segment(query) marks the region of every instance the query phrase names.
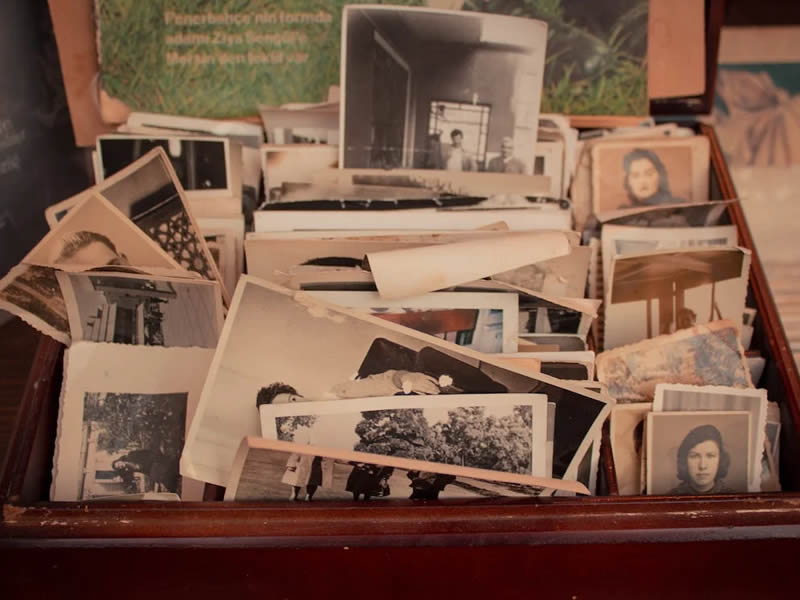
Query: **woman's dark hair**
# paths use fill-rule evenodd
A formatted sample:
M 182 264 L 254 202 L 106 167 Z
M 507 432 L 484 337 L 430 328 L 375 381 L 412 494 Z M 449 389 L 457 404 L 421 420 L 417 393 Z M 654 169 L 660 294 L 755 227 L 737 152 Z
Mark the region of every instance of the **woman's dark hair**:
M 691 479 L 688 472 L 688 455 L 691 449 L 702 442 L 709 441 L 713 441 L 716 443 L 720 453 L 719 463 L 716 478 L 718 480 L 726 476 L 730 465 L 730 457 L 723 447 L 722 438 L 718 429 L 712 425 L 702 425 L 691 430 L 686 436 L 679 447 L 677 457 L 677 473 L 678 479 L 688 483 Z
M 655 152 L 648 150 L 639 148 L 635 148 L 626 154 L 623 159 L 624 177 L 624 187 L 629 197 L 630 201 L 634 204 L 647 204 L 642 200 L 637 198 L 633 193 L 628 182 L 631 164 L 637 160 L 645 159 L 651 162 L 657 171 L 659 176 L 658 190 L 654 195 L 667 197 L 671 197 L 671 193 L 666 168 L 661 160 Z
M 450 133 L 451 139 L 455 139 L 456 136 L 459 135 L 463 138 L 463 134 L 462 130 L 455 128 L 457 129 L 453 129 Z
M 296 389 L 290 385 L 279 382 L 275 382 L 266 387 L 262 387 L 257 394 L 257 408 L 264 404 L 271 404 L 276 396 L 283 394 L 299 395 Z

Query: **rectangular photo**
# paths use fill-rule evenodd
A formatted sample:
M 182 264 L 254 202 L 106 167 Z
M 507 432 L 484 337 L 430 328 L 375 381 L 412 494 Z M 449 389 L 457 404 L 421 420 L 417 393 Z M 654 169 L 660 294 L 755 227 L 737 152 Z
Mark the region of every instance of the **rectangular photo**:
M 594 376 L 595 353 L 591 351 L 534 351 L 530 352 L 520 352 L 502 356 L 503 360 L 521 360 L 532 359 L 538 361 L 540 372 L 561 379 L 581 381 L 593 380 Z
M 488 353 L 505 353 L 517 351 L 518 295 L 513 293 L 438 292 L 402 299 L 384 299 L 376 291 L 310 291 L 306 294 L 328 302 L 368 313 L 388 321 L 441 338 L 457 345 Z
M 120 171 L 158 146 L 164 150 L 183 188 L 189 196 L 199 193 L 219 195 L 223 191 L 226 195 L 239 196 L 242 188 L 235 189 L 232 174 L 231 142 L 228 138 L 208 136 L 152 135 L 135 135 L 107 134 L 98 136 L 96 146 L 100 172 L 97 181 L 101 181 Z
M 575 246 L 569 254 L 493 275 L 492 280 L 501 281 L 527 289 L 531 291 L 563 298 L 583 298 L 586 293 L 590 262 L 592 253 L 591 248 L 584 246 Z
M 576 455 L 586 449 L 610 409 L 606 398 L 565 381 L 525 371 L 517 371 L 496 360 L 493 355 L 477 352 L 378 318 L 347 309 L 245 275 L 239 283 L 204 390 L 197 418 L 193 421 L 181 465 L 183 474 L 225 486 L 241 437 L 260 434 L 257 400 L 260 392 L 273 386 L 292 386 L 290 393 L 313 401 L 415 394 L 500 394 L 504 393 L 545 394 L 556 406 L 553 470 L 554 477 L 567 477 Z
M 69 314 L 71 339 L 150 346 L 215 348 L 223 323 L 223 310 L 219 286 L 216 282 L 94 271 L 89 273 L 56 272 Z
M 518 347 L 520 352 L 578 352 L 587 350 L 587 346 L 586 341 L 583 337 L 576 334 L 519 334 L 518 341 Z
M 617 481 L 618 490 L 620 495 L 639 495 L 643 487 L 641 479 L 641 472 L 645 449 L 643 445 L 647 416 L 652 410 L 653 405 L 650 401 L 644 403 L 618 404 L 612 410 L 610 420 L 610 431 L 611 447 Z
M 236 456 L 224 497 L 226 501 L 254 502 L 273 501 L 343 501 L 424 500 L 503 497 L 524 498 L 550 495 L 555 488 L 565 489 L 573 493 L 587 494 L 586 488 L 581 483 L 541 478 L 498 471 L 492 471 L 386 455 L 371 454 L 254 437 L 243 438 Z
M 592 168 L 592 193 L 593 209 L 595 214 L 612 211 L 662 205 L 701 202 L 709 200 L 709 164 L 710 152 L 708 138 L 699 135 L 689 138 L 623 140 L 608 140 L 594 145 L 591 150 Z
M 281 202 L 286 194 L 290 192 L 293 184 L 311 184 L 313 173 L 318 170 L 338 167 L 338 161 L 339 151 L 337 146 L 316 144 L 266 144 L 261 146 L 261 160 L 265 194 L 267 203 Z
M 244 215 L 240 214 L 224 217 L 199 217 L 197 220 L 200 231 L 204 238 L 214 261 L 220 271 L 225 287 L 229 294 L 232 294 L 238 280 L 243 271 L 244 255 L 244 240 L 245 222 Z
M 702 249 L 665 250 L 633 255 L 618 256 L 612 259 L 605 305 L 604 349 L 610 349 L 717 320 L 727 319 L 740 324 L 745 304 L 751 257 L 749 250 L 737 248 L 706 248 Z
M 647 445 L 646 466 L 648 495 L 696 495 L 746 493 L 748 489 L 748 475 L 751 452 L 750 445 L 750 413 L 742 411 L 703 411 L 699 412 L 651 412 L 647 418 Z
M 347 168 L 408 168 L 522 174 L 531 175 L 534 161 L 548 24 L 532 19 L 469 12 L 377 6 L 346 6 L 343 15 L 341 55 L 341 129 L 340 165 Z
M 100 194 L 160 247 L 184 269 L 197 273 L 204 278 L 221 281 L 221 277 L 198 227 L 182 187 L 167 155 L 161 147 L 156 147 L 109 178 L 79 194 L 50 207 L 46 212 L 46 217 L 52 229 L 75 206 L 88 195 Z
M 148 348 L 119 344 L 101 344 L 77 341 L 66 351 L 50 497 L 51 501 L 75 501 L 107 496 L 153 493 L 176 493 L 184 500 L 202 500 L 204 486 L 202 482 L 179 476 L 179 462 L 189 424 L 195 413 L 203 381 L 197 374 L 205 372 L 213 357 L 214 349 L 152 347 Z
M 744 388 L 752 387 L 749 368 L 744 357 L 744 352 L 738 337 L 738 327 L 733 321 L 722 320 L 695 327 L 600 353 L 596 359 L 597 380 L 607 385 L 609 394 L 619 402 L 648 402 L 654 400 L 656 384 L 665 382 L 697 385 L 717 385 Z
M 751 431 L 750 447 L 752 452 L 749 471 L 750 491 L 760 492 L 761 474 L 761 462 L 765 438 L 765 428 L 767 424 L 767 391 L 762 389 L 743 389 L 718 386 L 697 386 L 677 384 L 657 384 L 653 407 L 653 412 L 706 411 L 745 411 L 750 413 Z
M 414 395 L 344 399 L 324 402 L 304 402 L 295 395 L 295 401 L 287 402 L 287 392 L 274 394 L 268 391 L 258 397 L 262 437 L 325 447 L 396 456 L 469 467 L 546 477 L 552 476 L 547 470 L 547 396 L 540 394 L 486 394 L 421 396 Z M 362 388 L 378 385 L 381 374 L 358 384 Z M 406 376 L 400 385 L 412 385 L 412 374 Z M 349 385 L 355 390 L 355 381 Z
M 727 225 L 706 227 L 670 228 L 622 226 L 605 224 L 602 228 L 601 252 L 603 263 L 604 285 L 608 288 L 611 271 L 611 263 L 614 257 L 635 254 L 641 254 L 658 250 L 736 247 L 739 239 L 735 225 Z
M 269 144 L 288 146 L 296 144 L 306 144 L 338 146 L 339 140 L 339 100 L 335 102 L 317 104 L 295 103 L 287 107 L 259 105 L 259 112 L 266 135 L 266 139 Z
M 22 263 L 11 268 L 5 277 L 0 280 L 0 309 L 18 317 L 42 333 L 65 345 L 70 345 L 70 330 L 66 306 L 53 268 L 24 264 Z

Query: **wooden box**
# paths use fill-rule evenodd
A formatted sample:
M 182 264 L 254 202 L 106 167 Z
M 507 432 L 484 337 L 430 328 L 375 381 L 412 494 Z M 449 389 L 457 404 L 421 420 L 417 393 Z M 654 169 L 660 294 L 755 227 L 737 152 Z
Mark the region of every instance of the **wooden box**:
M 601 451 L 600 485 L 606 495 L 586 498 L 364 503 L 222 503 L 219 489 L 208 485 L 205 503 L 49 503 L 48 498 L 64 347 L 42 335 L 25 391 L 8 459 L 0 481 L 0 589 L 8 590 L 6 597 L 96 595 L 139 598 L 148 594 L 285 598 L 318 598 L 340 595 L 386 599 L 416 597 L 569 598 L 642 597 L 763 597 L 782 595 L 794 586 L 793 567 L 800 548 L 800 380 L 742 210 L 735 202 L 729 210 L 742 246 L 753 250 L 748 305 L 758 309 L 753 345 L 768 361 L 760 384 L 781 407 L 781 480 L 785 492 L 705 497 L 616 497 L 616 482 L 607 435 Z M 697 126 L 711 142 L 712 198 L 737 197 L 712 128 Z M 709 34 L 711 82 L 717 38 Z M 709 32 L 720 22 L 712 3 Z

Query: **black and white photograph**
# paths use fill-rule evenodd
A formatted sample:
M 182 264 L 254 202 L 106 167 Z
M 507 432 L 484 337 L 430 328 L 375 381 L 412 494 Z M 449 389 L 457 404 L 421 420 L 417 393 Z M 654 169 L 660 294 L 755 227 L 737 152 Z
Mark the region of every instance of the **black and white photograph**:
M 653 404 L 649 402 L 643 403 L 619 404 L 612 409 L 610 420 L 610 438 L 619 495 L 640 495 L 644 483 L 641 479 L 641 471 L 644 458 L 644 450 L 643 446 L 647 415 L 652 411 Z
M 339 142 L 339 107 L 337 90 L 337 101 L 318 104 L 300 104 L 296 103 L 288 107 L 259 106 L 259 111 L 268 143 L 287 146 L 297 144 L 329 145 L 337 146 Z
M 752 452 L 749 471 L 750 491 L 760 491 L 761 473 L 761 461 L 764 445 L 768 403 L 766 390 L 749 388 L 742 389 L 719 386 L 696 386 L 676 384 L 658 384 L 656 390 L 653 406 L 653 412 L 706 411 L 746 411 L 750 413 L 751 431 L 750 447 Z
M 519 334 L 518 341 L 518 347 L 520 352 L 578 352 L 587 350 L 586 338 L 576 334 L 525 334 Z
M 544 394 L 557 405 L 553 466 L 554 477 L 563 477 L 578 452 L 586 449 L 610 409 L 608 399 L 563 380 L 524 371 L 515 371 L 490 355 L 464 348 L 387 321 L 323 302 L 247 275 L 240 280 L 203 392 L 198 418 L 193 421 L 182 463 L 182 474 L 225 486 L 232 463 L 242 437 L 261 434 L 256 401 L 261 390 L 279 382 L 293 387 L 292 394 L 312 401 L 418 394 Z
M 285 201 L 290 194 L 293 185 L 302 184 L 310 185 L 313 180 L 313 173 L 319 170 L 338 167 L 339 150 L 337 146 L 313 144 L 292 144 L 286 145 L 266 144 L 261 146 L 261 161 L 266 199 L 268 203 Z
M 609 349 L 721 319 L 728 319 L 740 324 L 745 304 L 751 257 L 749 250 L 737 248 L 706 248 L 702 249 L 662 250 L 633 255 L 619 256 L 612 258 L 605 307 L 604 349 Z
M 750 413 L 742 411 L 704 411 L 700 412 L 652 412 L 647 416 L 646 455 L 647 495 L 695 495 L 744 493 L 748 491 L 748 475 L 751 451 L 750 446 Z
M 183 447 L 187 393 L 159 394 L 87 393 L 84 400 L 80 471 L 84 474 L 80 481 L 78 499 L 86 499 L 101 496 L 162 492 L 181 493 L 181 481 L 178 469 L 179 458 Z
M 573 493 L 587 494 L 581 483 L 540 478 L 524 475 L 429 462 L 396 456 L 372 454 L 338 449 L 314 447 L 289 442 L 249 437 L 242 440 L 225 493 L 225 501 L 258 501 L 309 502 L 337 500 L 341 501 L 426 500 L 470 498 L 525 498 L 550 495 L 555 488 L 565 489 Z
M 557 378 L 580 381 L 590 381 L 594 379 L 594 364 L 595 354 L 591 351 L 544 351 L 520 352 L 504 356 L 504 358 L 515 359 L 533 359 L 540 362 L 540 372 Z
M 614 257 L 635 254 L 640 254 L 657 250 L 735 247 L 739 239 L 735 225 L 726 225 L 706 227 L 667 228 L 622 226 L 606 224 L 602 226 L 601 243 L 601 253 L 603 264 L 604 285 L 608 287 L 611 270 L 611 263 Z
M 85 196 L 99 193 L 179 264 L 181 268 L 200 274 L 204 279 L 222 279 L 195 221 L 184 193 L 167 156 L 162 148 L 157 147 L 112 176 L 86 191 L 50 207 L 47 214 L 49 223 L 53 228 L 56 217 L 66 210 L 71 211 Z
M 308 294 L 321 300 L 368 313 L 383 319 L 442 339 L 452 343 L 486 353 L 505 353 L 517 351 L 518 295 L 514 293 L 446 292 L 434 292 L 420 296 L 391 300 L 383 299 L 377 292 L 365 291 L 309 291 Z
M 416 395 L 343 399 L 337 401 L 307 402 L 269 402 L 269 393 L 263 393 L 257 400 L 263 438 L 376 454 L 382 454 L 490 470 L 550 477 L 551 473 L 546 471 L 547 397 L 542 394 L 500 394 L 438 395 L 431 397 Z
M 202 280 L 181 279 L 106 272 L 79 273 L 57 272 L 56 276 L 61 287 L 69 316 L 72 341 L 82 340 L 151 346 L 216 348 L 223 321 L 221 294 L 218 283 Z
M 66 306 L 53 268 L 21 264 L 12 268 L 0 282 L 0 309 L 19 317 L 39 331 L 66 345 L 70 344 L 70 332 Z
M 213 259 L 219 270 L 226 289 L 231 296 L 239 277 L 243 273 L 244 251 L 245 217 L 241 214 L 236 215 L 211 217 L 207 216 L 197 218 L 198 227 L 205 240 Z
M 587 312 L 530 295 L 521 295 L 519 313 L 519 334 L 535 334 L 564 335 L 573 334 L 585 339 L 596 314 L 596 309 L 591 312 Z
M 106 266 L 117 267 L 135 266 L 142 269 L 153 268 L 183 272 L 181 266 L 140 230 L 106 199 L 101 195 L 94 193 L 85 196 L 23 259 L 24 263 L 45 266 L 56 266 L 61 269 L 74 271 Z
M 383 6 L 346 6 L 343 13 L 341 88 L 342 107 L 341 128 L 343 134 L 340 165 L 347 168 L 408 168 L 531 175 L 534 162 L 547 33 L 547 24 L 533 19 L 455 11 Z
M 537 141 L 532 173 L 535 175 L 543 175 L 549 177 L 550 181 L 549 195 L 554 198 L 560 198 L 564 196 L 563 189 L 564 143 L 562 140 L 556 141 L 543 141 L 540 139 Z
M 112 134 L 97 136 L 97 153 L 100 170 L 98 181 L 102 181 L 120 171 L 158 146 L 163 149 L 174 169 L 177 177 L 185 191 L 190 194 L 200 191 L 208 191 L 216 194 L 239 195 L 239 191 L 234 188 L 231 173 L 231 160 L 230 139 L 219 137 L 182 136 L 154 136 Z
M 705 201 L 709 199 L 709 141 L 704 135 L 685 138 L 604 141 L 592 147 L 592 194 L 594 213 L 602 213 L 616 210 Z
M 76 341 L 66 352 L 53 470 L 53 480 L 50 493 L 51 501 L 72 501 L 111 495 L 117 496 L 153 493 L 176 493 L 184 500 L 201 500 L 203 495 L 203 482 L 180 476 L 179 462 L 189 424 L 195 413 L 203 382 L 196 374 L 207 369 L 213 357 L 214 349 L 149 347 Z
M 650 402 L 654 398 L 656 385 L 665 381 L 694 385 L 716 385 L 743 388 L 753 387 L 750 373 L 738 335 L 738 326 L 734 321 L 723 320 L 680 330 L 675 333 L 645 340 L 641 342 L 605 351 L 597 355 L 596 368 L 598 380 L 607 385 L 609 394 L 619 402 Z
M 492 279 L 512 284 L 534 292 L 565 298 L 584 298 L 589 271 L 589 267 L 592 253 L 590 248 L 585 246 L 575 246 L 569 254 L 493 275 Z

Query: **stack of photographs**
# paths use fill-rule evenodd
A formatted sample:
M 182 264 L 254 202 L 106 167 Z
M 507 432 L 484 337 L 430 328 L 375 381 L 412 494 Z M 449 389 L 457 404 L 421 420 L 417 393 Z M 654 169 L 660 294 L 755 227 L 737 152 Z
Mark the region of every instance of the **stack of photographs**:
M 709 140 L 685 127 L 646 120 L 637 126 L 578 131 L 566 115 L 552 113 L 553 73 L 562 55 L 546 56 L 546 46 L 562 42 L 544 21 L 485 12 L 386 5 L 348 5 L 341 9 L 341 60 L 339 86 L 322 85 L 317 102 L 261 98 L 261 124 L 133 112 L 116 132 L 97 137 L 94 155 L 96 185 L 47 209 L 51 232 L 0 283 L 0 305 L 67 346 L 51 496 L 57 500 L 201 498 L 203 484 L 225 487 L 230 501 L 419 500 L 596 494 L 614 488 L 600 462 L 606 420 L 620 494 L 725 494 L 779 489 L 780 413 L 755 386 L 768 365 L 749 344 L 761 340 L 759 317 L 748 301 L 751 252 L 741 248 L 725 202 L 710 201 Z

